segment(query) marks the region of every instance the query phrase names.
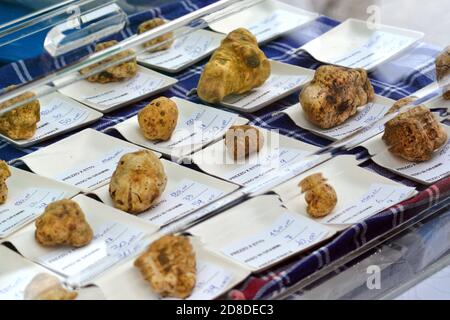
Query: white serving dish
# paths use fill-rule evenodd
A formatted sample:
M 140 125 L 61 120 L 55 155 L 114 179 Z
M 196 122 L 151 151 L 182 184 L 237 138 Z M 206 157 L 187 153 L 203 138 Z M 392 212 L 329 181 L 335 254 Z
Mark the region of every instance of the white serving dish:
M 108 113 L 122 107 L 133 103 L 166 90 L 178 82 L 178 80 L 138 65 L 138 73 L 132 78 L 124 81 L 104 84 L 98 83 L 93 83 L 86 80 L 81 80 L 59 89 L 61 93 L 74 99 L 90 107 L 103 113 Z M 54 84 L 58 85 L 59 81 Z
M 10 167 L 11 177 L 7 179 L 8 195 L 7 200 L 4 204 L 0 205 L 0 239 L 6 238 L 33 221 L 42 213 L 47 205 L 51 202 L 65 198 L 71 198 L 78 194 L 79 190 L 69 185 L 34 174 L 14 167 Z
M 81 191 L 90 191 L 108 183 L 111 176 L 121 156 L 126 153 L 137 151 L 143 149 L 139 147 L 122 140 L 107 135 L 92 129 L 86 129 L 82 131 L 23 157 L 21 159 L 32 171 L 40 175 L 69 184 L 77 188 Z
M 231 15 L 219 21 L 210 24 L 210 28 L 217 32 L 227 34 L 238 28 L 245 28 L 250 30 L 256 37 L 259 43 L 267 42 L 281 35 L 303 26 L 317 18 L 318 14 L 304 10 L 296 6 L 292 6 L 282 2 L 273 0 L 267 0 L 253 6 Z
M 407 187 L 358 166 L 358 162 L 353 155 L 343 155 L 326 162 L 293 179 L 273 189 L 280 197 L 288 209 L 292 211 L 314 220 L 319 223 L 327 225 L 337 231 L 344 229 L 351 225 L 361 221 L 383 210 L 416 194 L 415 189 Z M 337 204 L 332 213 L 322 218 L 313 218 L 309 216 L 306 210 L 307 206 L 304 195 L 298 185 L 301 180 L 310 175 L 316 173 L 322 173 L 330 185 L 335 189 L 338 200 Z M 383 187 L 387 192 L 382 196 L 375 198 L 380 201 L 370 201 L 368 195 L 374 195 L 369 191 L 382 190 L 377 187 Z M 358 209 L 354 208 L 352 211 L 347 210 L 358 205 Z M 363 202 L 358 201 L 364 197 L 367 199 Z
M 0 134 L 1 138 L 9 142 L 15 146 L 22 148 L 28 147 L 43 141 L 82 127 L 87 126 L 101 118 L 103 114 L 97 111 L 93 110 L 78 102 L 57 92 L 39 98 L 40 108 L 40 120 L 37 125 L 37 129 L 35 134 L 32 138 L 24 140 L 15 140 L 8 137 L 6 135 Z
M 177 104 L 179 113 L 177 126 L 172 136 L 168 141 L 160 142 L 153 142 L 146 139 L 143 135 L 139 127 L 137 115 L 112 127 L 116 130 L 127 140 L 133 143 L 152 150 L 159 152 L 175 161 L 177 161 L 184 156 L 188 155 L 221 138 L 229 127 L 235 124 L 241 125 L 246 124 L 248 120 L 240 117 L 236 114 L 226 111 L 194 103 L 184 99 L 174 97 L 170 98 Z
M 215 50 L 219 47 L 221 42 L 225 37 L 224 35 L 206 30 L 200 29 L 201 30 L 191 31 L 185 36 L 177 38 L 169 49 L 151 53 L 152 52 L 145 52 L 137 56 L 138 63 L 147 67 L 170 73 L 177 73 L 207 57 Z M 190 28 L 184 28 L 180 30 L 186 31 Z
M 259 110 L 283 98 L 300 90 L 300 88 L 308 82 L 312 80 L 314 74 L 313 70 L 292 65 L 270 60 L 271 66 L 271 74 L 270 76 L 263 85 L 244 94 L 238 95 L 231 95 L 225 98 L 220 104 L 226 107 L 245 113 L 251 113 Z
M 381 64 L 399 54 L 420 40 L 425 35 L 421 32 L 385 25 L 373 25 L 366 21 L 354 19 L 347 19 L 342 23 L 324 34 L 303 45 L 299 50 L 305 51 L 312 55 L 316 60 L 324 63 L 345 66 L 343 67 L 362 68 L 371 71 Z
M 173 221 L 188 215 L 198 208 L 234 191 L 239 187 L 235 185 L 166 160 L 162 159 L 163 166 L 167 176 L 167 184 L 164 192 L 156 204 L 150 209 L 138 215 L 138 217 L 159 228 L 168 224 Z M 109 206 L 115 207 L 109 193 L 109 185 L 106 185 L 93 192 L 102 202 Z

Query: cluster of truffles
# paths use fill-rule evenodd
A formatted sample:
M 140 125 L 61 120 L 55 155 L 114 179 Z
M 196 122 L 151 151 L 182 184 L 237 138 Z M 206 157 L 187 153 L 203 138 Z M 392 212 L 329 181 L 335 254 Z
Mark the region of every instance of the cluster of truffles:
M 80 74 L 87 74 L 98 68 L 102 65 L 111 63 L 114 61 L 116 61 L 130 57 L 130 60 L 127 61 L 114 66 L 109 67 L 100 72 L 95 74 L 88 77 L 87 78 L 88 81 L 93 82 L 100 83 L 104 84 L 112 82 L 119 82 L 131 78 L 137 74 L 138 68 L 136 59 L 135 54 L 133 50 L 129 49 L 107 58 L 102 61 L 80 70 Z M 109 41 L 97 44 L 95 48 L 95 52 L 99 52 L 115 45 L 118 43 L 116 40 Z
M 230 127 L 226 133 L 225 138 L 225 144 L 230 155 L 235 161 L 241 159 L 247 158 L 250 154 L 258 153 L 261 149 L 264 143 L 264 138 L 261 132 L 256 128 L 252 126 L 248 125 L 237 125 Z
M 40 105 L 39 100 L 35 99 L 16 108 L 0 116 L 0 132 L 12 139 L 17 140 L 24 140 L 32 138 L 36 132 L 37 128 L 37 124 L 40 120 Z M 4 102 L 0 104 L 0 110 L 7 108 L 15 104 L 35 97 L 35 93 L 27 92 Z M 10 90 L 15 86 L 9 86 L 6 91 Z
M 307 85 L 303 89 L 300 94 L 300 103 L 309 121 L 323 129 L 331 128 L 339 125 L 343 123 L 352 116 L 356 114 L 358 108 L 374 100 L 374 90 L 364 69 L 351 69 L 329 65 L 319 67 L 316 71 L 313 80 Z
M 147 140 L 154 141 L 166 141 L 170 139 L 176 127 L 178 120 L 178 108 L 175 102 L 168 98 L 164 97 L 160 97 L 152 101 L 138 113 L 138 123 L 142 133 Z
M 450 46 L 449 46 L 438 56 L 435 63 L 436 65 L 436 77 L 438 81 L 442 80 L 446 77 L 450 77 Z M 449 89 L 443 93 L 445 94 L 443 95 L 444 99 L 450 100 L 450 88 L 446 88 Z
M 0 161 L 0 204 L 4 204 L 6 202 L 8 193 L 8 188 L 6 182 L 6 181 L 11 175 L 11 173 L 8 166 L 5 161 Z
M 382 138 L 388 146 L 390 152 L 406 160 L 416 162 L 426 161 L 431 159 L 434 152 L 446 143 L 448 138 L 445 130 L 441 124 L 437 121 L 429 109 L 424 106 L 420 105 L 400 114 L 385 124 L 385 130 Z
M 174 41 L 173 36 L 173 32 L 169 32 L 145 43 L 142 45 L 146 48 L 150 48 L 146 51 L 150 52 L 154 52 L 161 51 L 169 49 L 172 45 Z M 137 31 L 138 34 L 141 34 L 149 30 L 153 29 L 162 25 L 166 23 L 163 19 L 159 18 L 156 18 L 149 20 L 140 24 Z M 159 43 L 163 43 L 162 44 L 153 48 L 151 48 Z
M 126 154 L 122 156 L 114 173 L 111 179 L 109 187 L 109 192 L 116 208 L 132 214 L 138 214 L 149 209 L 165 190 L 167 179 L 163 165 L 159 158 L 155 156 L 153 152 L 145 150 L 135 152 Z
M 154 291 L 164 297 L 174 297 L 183 299 L 190 296 L 196 284 L 196 259 L 194 250 L 188 238 L 183 236 L 167 235 L 154 242 L 149 246 L 148 250 L 144 253 L 135 261 L 135 265 L 140 271 L 145 280 L 149 282 Z
M 199 97 L 203 100 L 212 103 L 217 103 L 222 101 L 227 96 L 233 94 L 242 94 L 262 85 L 270 77 L 271 68 L 270 63 L 263 52 L 258 46 L 255 36 L 248 30 L 241 28 L 229 33 L 220 46 L 214 53 L 204 69 L 199 81 L 197 91 Z
M 327 181 L 320 172 L 309 176 L 303 179 L 299 184 L 302 193 L 305 193 L 305 200 L 307 204 L 307 212 L 311 217 L 318 218 L 323 217 L 331 213 L 335 207 L 337 203 L 337 195 L 333 187 L 327 183 Z
M 36 227 L 35 236 L 37 242 L 44 246 L 48 246 L 67 245 L 75 247 L 82 247 L 90 243 L 93 238 L 93 231 L 88 223 L 82 210 L 78 204 L 71 200 L 63 199 L 49 204 L 42 215 L 35 222 Z
M 58 278 L 54 276 L 44 273 L 40 273 L 35 276 L 25 289 L 24 294 L 24 300 L 74 300 L 78 296 L 77 292 L 66 290 L 61 284 Z

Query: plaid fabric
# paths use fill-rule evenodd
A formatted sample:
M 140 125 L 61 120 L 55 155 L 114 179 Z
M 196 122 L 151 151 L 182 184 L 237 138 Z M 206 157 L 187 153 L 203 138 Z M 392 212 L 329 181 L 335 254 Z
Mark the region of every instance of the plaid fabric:
M 450 188 L 450 179 L 446 179 L 423 191 L 416 197 L 352 227 L 328 244 L 304 257 L 295 257 L 274 270 L 250 277 L 240 288 L 231 291 L 227 296 L 234 299 L 256 299 L 267 298 L 286 288 L 333 261 L 357 248 L 378 235 L 413 217 L 439 200 L 447 198 Z M 420 43 L 405 53 L 378 67 L 370 76 L 373 85 L 377 93 L 395 100 L 411 94 L 435 80 L 434 67 L 434 59 L 441 49 L 425 43 Z M 336 26 L 339 22 L 323 16 L 313 22 L 273 41 L 262 47 L 267 56 L 272 59 L 312 69 L 321 65 L 306 53 L 295 53 L 295 49 Z M 94 50 L 92 45 L 55 59 L 45 54 L 29 60 L 15 62 L 0 69 L 0 88 L 13 84 L 20 84 L 42 76 L 78 60 Z M 318 146 L 325 146 L 330 142 L 296 126 L 281 110 L 298 102 L 298 95 L 294 94 L 275 103 L 251 115 L 243 115 L 250 119 L 253 124 L 269 129 L 277 129 L 282 134 Z M 131 36 L 135 31 L 139 23 L 157 15 L 171 20 L 215 1 L 209 0 L 183 0 L 175 4 L 171 4 L 129 17 L 129 25 L 120 33 L 111 38 L 119 40 Z M 205 61 L 201 62 L 177 74 L 178 84 L 163 94 L 167 96 L 177 96 L 199 102 L 195 97 L 187 97 L 188 92 L 196 86 Z M 99 130 L 103 130 L 136 114 L 149 101 L 147 100 L 126 107 L 105 116 L 91 127 Z M 0 158 L 10 160 L 20 157 L 63 138 L 62 136 L 30 148 L 18 149 L 5 142 L 0 142 Z M 361 166 L 407 185 L 419 186 L 386 170 L 367 159 Z M 359 147 L 349 152 L 360 158 L 367 157 L 366 149 Z

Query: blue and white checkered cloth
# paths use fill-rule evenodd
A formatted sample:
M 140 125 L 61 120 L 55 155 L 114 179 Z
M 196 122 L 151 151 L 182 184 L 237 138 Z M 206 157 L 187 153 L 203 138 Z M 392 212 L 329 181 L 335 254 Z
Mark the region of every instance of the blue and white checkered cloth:
M 396 226 L 400 221 L 405 221 L 436 201 L 448 196 L 450 180 L 421 192 L 421 198 L 416 197 L 419 202 L 386 211 L 381 215 L 354 226 L 332 242 L 319 250 L 301 259 L 297 257 L 274 271 L 251 277 L 240 289 L 232 291 L 231 296 L 235 298 L 265 298 L 291 285 L 341 256 L 355 249 L 371 238 Z M 396 100 L 411 94 L 435 80 L 434 59 L 442 49 L 429 44 L 420 43 L 378 68 L 369 75 L 376 93 Z M 261 47 L 269 58 L 291 64 L 313 69 L 321 65 L 306 53 L 295 53 L 297 48 L 335 27 L 339 22 L 322 16 L 305 27 L 301 27 Z M 21 84 L 42 76 L 80 59 L 94 50 L 92 45 L 55 59 L 46 54 L 28 60 L 15 62 L 0 69 L 0 89 L 12 84 Z M 279 111 L 298 102 L 298 94 L 293 94 L 251 115 L 243 115 L 250 119 L 253 124 L 269 129 L 278 129 L 281 134 L 318 146 L 325 146 L 331 142 L 296 126 L 285 114 Z M 171 4 L 129 17 L 128 26 L 119 34 L 112 37 L 119 40 L 133 35 L 139 23 L 156 16 L 168 19 L 174 19 L 215 1 L 209 0 L 183 0 L 175 4 Z M 196 87 L 206 59 L 176 75 L 179 82 L 162 95 L 169 96 L 176 96 L 198 102 L 196 97 L 187 97 L 188 93 Z M 103 130 L 136 114 L 149 101 L 142 101 L 109 114 L 91 126 L 98 130 Z M 18 149 L 5 142 L 0 142 L 0 159 L 10 160 L 20 157 L 63 138 L 62 136 L 30 148 Z M 367 160 L 362 166 L 395 180 L 411 185 L 415 185 L 411 181 L 397 176 Z M 357 156 L 364 156 L 367 152 L 360 147 L 351 152 Z M 352 245 L 341 245 L 343 240 Z

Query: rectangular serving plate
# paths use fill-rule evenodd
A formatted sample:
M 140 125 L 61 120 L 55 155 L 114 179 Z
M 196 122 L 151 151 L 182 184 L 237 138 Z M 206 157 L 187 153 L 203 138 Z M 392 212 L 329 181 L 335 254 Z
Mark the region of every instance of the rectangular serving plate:
M 15 146 L 21 148 L 29 147 L 36 144 L 63 134 L 86 126 L 102 118 L 103 114 L 84 105 L 58 92 L 54 92 L 39 99 L 40 106 L 41 118 L 37 125 L 37 129 L 35 135 L 31 139 L 21 140 L 15 140 L 8 137 L 0 133 L 0 137 Z
M 63 94 L 72 98 L 90 107 L 103 113 L 108 113 L 138 101 L 157 94 L 168 89 L 178 82 L 178 80 L 141 66 L 138 66 L 138 74 L 132 78 L 121 82 L 103 84 L 99 83 L 93 83 L 86 80 L 80 80 L 58 90 Z M 102 101 L 96 101 L 101 98 L 106 99 Z M 56 85 L 61 82 L 55 82 Z M 130 98 L 125 98 L 130 95 Z
M 355 19 L 348 19 L 329 31 L 300 47 L 299 50 L 306 51 L 316 59 L 322 63 L 339 65 L 346 67 L 361 67 L 370 72 L 379 65 L 391 59 L 413 45 L 425 35 L 421 32 L 379 24 L 372 27 L 368 22 Z M 362 65 L 351 65 L 350 61 L 339 63 L 338 60 L 350 54 L 355 54 L 357 49 L 374 41 L 373 37 L 378 30 L 386 36 L 398 37 L 399 44 L 392 41 L 388 41 L 382 45 L 382 47 L 395 44 L 395 46 L 386 51 L 384 56 L 373 61 L 366 66 Z M 368 51 L 368 57 L 373 56 L 373 51 Z M 374 48 L 379 52 L 383 48 Z

